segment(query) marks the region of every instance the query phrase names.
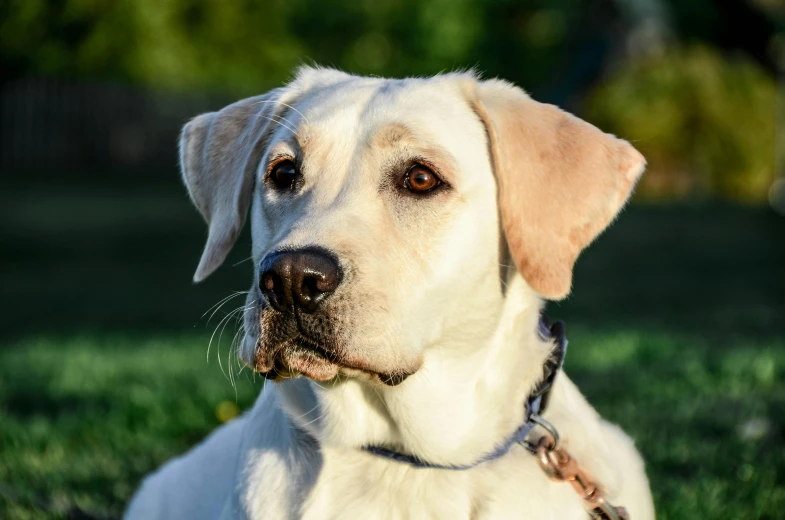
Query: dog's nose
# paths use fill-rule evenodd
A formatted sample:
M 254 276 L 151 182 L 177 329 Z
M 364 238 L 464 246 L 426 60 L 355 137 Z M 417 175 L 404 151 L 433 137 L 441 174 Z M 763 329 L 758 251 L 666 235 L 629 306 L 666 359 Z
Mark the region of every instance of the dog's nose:
M 314 312 L 322 301 L 337 289 L 343 278 L 342 272 L 337 260 L 331 253 L 319 248 L 305 248 L 299 250 L 271 253 L 262 260 L 260 267 L 260 288 L 270 304 L 277 310 L 283 312 L 293 312 L 295 307 L 309 313 Z

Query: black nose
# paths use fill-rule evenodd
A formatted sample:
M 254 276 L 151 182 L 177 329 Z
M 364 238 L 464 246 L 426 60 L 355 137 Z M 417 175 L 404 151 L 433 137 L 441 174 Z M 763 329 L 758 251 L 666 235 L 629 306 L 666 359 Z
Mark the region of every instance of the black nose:
M 295 307 L 310 313 L 316 310 L 321 301 L 337 289 L 343 278 L 341 269 L 335 257 L 327 251 L 319 248 L 305 248 L 299 250 L 278 252 L 267 255 L 260 264 L 260 288 L 270 304 L 277 310 L 283 312 L 293 312 Z

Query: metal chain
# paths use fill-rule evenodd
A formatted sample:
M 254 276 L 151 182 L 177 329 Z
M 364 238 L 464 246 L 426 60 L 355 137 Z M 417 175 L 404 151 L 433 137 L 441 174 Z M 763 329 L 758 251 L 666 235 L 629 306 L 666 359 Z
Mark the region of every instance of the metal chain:
M 592 518 L 603 520 L 630 520 L 629 514 L 625 508 L 611 505 L 605 498 L 602 492 L 592 480 L 578 465 L 577 461 L 571 457 L 569 453 L 558 445 L 557 438 L 548 433 L 539 439 L 535 451 L 540 467 L 550 479 L 559 482 L 569 482 L 577 493 L 582 497 L 585 506 Z M 549 424 L 547 430 L 555 432 L 555 428 Z

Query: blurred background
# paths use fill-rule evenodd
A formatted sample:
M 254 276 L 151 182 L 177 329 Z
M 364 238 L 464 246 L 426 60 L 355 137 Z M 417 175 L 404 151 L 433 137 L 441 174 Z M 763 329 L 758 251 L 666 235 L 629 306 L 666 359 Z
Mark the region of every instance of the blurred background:
M 286 83 L 297 64 L 316 63 L 368 75 L 411 76 L 471 67 L 516 82 L 539 100 L 555 103 L 632 142 L 649 160 L 648 170 L 625 214 L 578 261 L 573 297 L 547 308 L 551 318 L 566 319 L 572 347 L 565 367 L 600 412 L 632 434 L 646 459 L 660 518 L 782 519 L 785 502 L 785 99 L 777 78 L 785 69 L 785 4 L 780 0 L 323 0 L 6 0 L 0 3 L 0 464 L 0 518 L 117 518 L 142 476 L 251 405 L 262 384 L 231 355 L 238 308 L 251 277 L 246 233 L 221 271 L 197 287 L 190 282 L 207 231 L 179 183 L 176 159 L 176 134 L 189 117 Z

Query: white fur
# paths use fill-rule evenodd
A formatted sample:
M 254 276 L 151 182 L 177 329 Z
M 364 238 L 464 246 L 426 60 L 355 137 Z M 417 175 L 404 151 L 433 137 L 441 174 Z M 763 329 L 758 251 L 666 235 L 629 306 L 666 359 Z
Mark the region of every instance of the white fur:
M 353 257 L 359 272 L 346 290 L 367 297 L 367 303 L 357 303 L 353 349 L 386 367 L 419 365 L 419 369 L 399 386 L 389 387 L 348 372 L 325 384 L 299 378 L 266 384 L 252 411 L 219 429 L 200 445 L 146 479 L 125 514 L 128 519 L 287 518 L 319 519 L 336 518 L 518 518 L 587 519 L 581 500 L 569 484 L 549 481 L 531 454 L 518 445 L 502 458 L 466 471 L 418 469 L 360 451 L 364 445 L 393 445 L 431 462 L 457 465 L 471 463 L 490 451 L 522 423 L 524 399 L 542 376 L 542 366 L 552 346 L 540 340 L 536 332 L 541 300 L 514 269 L 502 289 L 499 278 L 499 226 L 495 187 L 484 127 L 463 98 L 463 84 L 476 80 L 469 75 L 450 75 L 427 80 L 405 80 L 392 84 L 406 95 L 386 95 L 387 80 L 357 78 L 333 71 L 306 69 L 280 98 L 296 105 L 287 123 L 310 138 L 308 162 L 312 194 L 308 204 L 292 204 L 271 223 L 270 210 L 280 203 L 274 194 L 257 189 L 251 211 L 256 263 L 274 247 L 316 243 Z M 604 489 L 611 503 L 626 506 L 634 520 L 653 519 L 654 511 L 642 460 L 627 435 L 601 419 L 563 372 L 557 379 L 546 418 L 558 428 L 566 448 Z M 445 226 L 433 232 L 414 229 L 410 222 L 390 221 L 390 204 L 368 173 L 383 164 L 384 152 L 358 143 L 367 143 L 378 129 L 392 120 L 405 123 L 432 148 L 443 150 L 453 163 L 454 198 L 431 212 Z M 276 128 L 265 158 L 284 143 L 288 128 Z M 250 337 L 241 354 L 251 363 L 255 338 Z

